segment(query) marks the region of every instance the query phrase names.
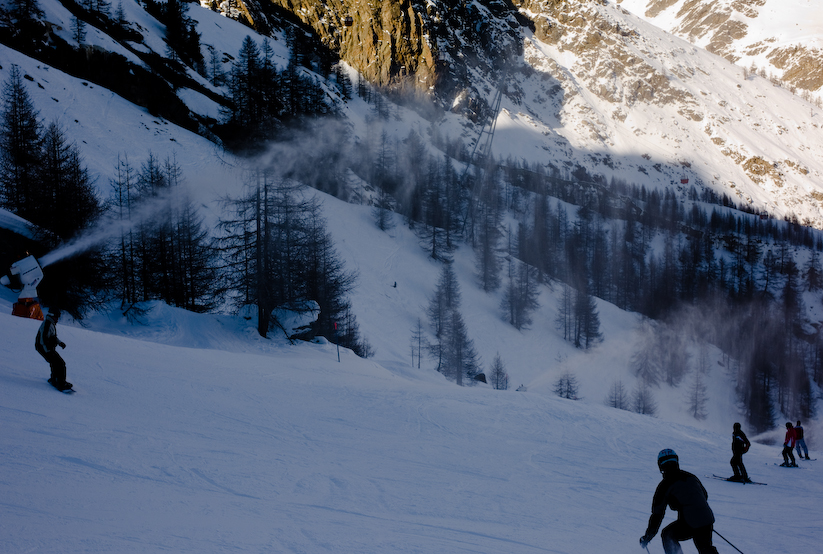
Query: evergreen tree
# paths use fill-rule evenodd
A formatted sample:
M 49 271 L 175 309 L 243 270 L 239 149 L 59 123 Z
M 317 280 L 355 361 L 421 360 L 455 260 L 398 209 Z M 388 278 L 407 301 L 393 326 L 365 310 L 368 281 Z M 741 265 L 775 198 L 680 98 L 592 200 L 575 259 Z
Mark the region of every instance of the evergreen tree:
M 123 6 L 122 0 L 119 0 L 115 13 L 115 21 L 118 26 L 121 30 L 125 30 L 128 28 L 129 22 Z
M 109 265 L 110 271 L 111 286 L 117 290 L 117 294 L 121 302 L 121 310 L 138 302 L 139 295 L 138 290 L 141 285 L 138 281 L 139 275 L 137 264 L 136 241 L 133 228 L 129 223 L 132 219 L 132 212 L 136 207 L 138 196 L 135 171 L 129 162 L 127 156 L 118 157 L 116 168 L 116 177 L 111 180 L 111 197 L 109 201 L 109 208 L 115 221 L 120 222 L 120 235 L 117 239 L 117 243 L 111 247 L 109 251 L 111 258 Z
M 353 87 L 352 83 L 342 64 L 339 63 L 334 66 L 334 73 L 336 82 L 342 98 L 346 101 L 352 99 Z
M 637 333 L 638 337 L 638 345 L 631 357 L 631 367 L 637 377 L 645 384 L 655 386 L 659 383 L 661 371 L 660 364 L 661 356 L 655 340 L 655 334 L 648 320 L 643 319 Z
M 41 125 L 38 119 L 39 114 L 36 110 L 23 82 L 23 77 L 18 66 L 12 64 L 8 79 L 3 83 L 2 100 L 2 112 L 0 112 L 0 140 L 0 206 L 30 221 L 37 219 L 37 207 L 36 203 L 38 183 L 37 175 L 41 156 Z
M 573 340 L 574 332 L 574 289 L 563 282 L 561 295 L 558 301 L 558 307 L 556 321 L 557 328 L 562 331 L 564 340 L 570 341 Z
M 318 202 L 304 195 L 301 186 L 289 180 L 273 178 L 273 169 L 264 167 L 254 172 L 245 195 L 228 201 L 228 216 L 220 222 L 221 235 L 219 241 L 225 268 L 226 293 L 237 307 L 256 306 L 258 317 L 258 333 L 264 337 L 276 322 L 271 319 L 272 311 L 281 305 L 294 309 L 313 299 L 321 306 L 315 331 L 330 340 L 352 349 L 360 356 L 370 355 L 371 347 L 360 336 L 356 319 L 346 298 L 354 283 L 355 275 L 346 271 L 335 251 Z
M 37 188 L 33 194 L 33 200 L 38 208 L 33 222 L 51 231 L 63 239 L 72 238 L 77 232 L 89 227 L 101 213 L 101 207 L 96 195 L 93 180 L 83 165 L 79 149 L 76 144 L 68 142 L 62 129 L 55 121 L 47 126 L 42 139 L 41 157 L 37 173 Z
M 518 330 L 528 328 L 532 322 L 531 314 L 539 307 L 537 299 L 539 292 L 537 287 L 538 273 L 537 269 L 517 260 L 510 256 L 508 266 L 508 284 L 504 292 L 501 305 L 505 318 Z
M 508 390 L 509 377 L 505 369 L 505 367 L 498 352 L 494 358 L 490 372 L 490 383 L 495 390 Z
M 73 16 L 71 20 L 72 38 L 77 44 L 78 48 L 82 46 L 82 44 L 86 39 L 87 32 L 86 29 L 86 23 L 81 19 Z
M 655 340 L 661 356 L 660 361 L 660 365 L 663 377 L 667 384 L 671 386 L 678 386 L 688 372 L 690 359 L 685 338 L 681 332 L 669 325 L 657 327 Z
M 598 314 L 594 298 L 583 291 L 578 290 L 576 294 L 574 309 L 574 343 L 577 348 L 581 348 L 587 350 L 602 340 L 602 334 L 600 330 L 599 312 Z
M 651 387 L 648 382 L 641 380 L 639 383 L 638 387 L 634 392 L 632 401 L 633 411 L 640 414 L 654 416 L 657 414 L 657 405 L 653 398 Z
M 464 380 L 469 384 L 474 384 L 473 378 L 482 371 L 477 353 L 474 349 L 473 342 L 468 336 L 466 325 L 458 309 L 452 309 L 448 315 L 448 324 L 443 333 L 443 347 L 444 353 L 440 371 L 449 379 L 454 379 L 458 386 L 463 386 Z
M 196 21 L 187 16 L 188 4 L 182 0 L 167 0 L 163 15 L 163 20 L 166 25 L 166 38 L 169 56 L 173 59 L 179 59 L 184 63 L 196 68 L 204 62 L 200 46 L 200 35 L 196 30 Z
M 823 269 L 821 269 L 821 265 L 817 248 L 812 248 L 810 252 L 810 257 L 804 269 L 804 277 L 806 281 L 806 287 L 808 291 L 815 292 L 821 290 L 823 287 Z
M 223 64 L 222 57 L 216 48 L 212 46 L 208 46 L 209 53 L 208 68 L 208 74 L 210 82 L 217 87 L 222 86 L 226 81 L 226 74 L 223 68 Z
M 501 221 L 501 198 L 497 179 L 489 179 L 484 182 L 481 192 L 476 216 L 477 224 L 477 238 L 475 250 L 477 275 L 484 291 L 489 292 L 496 290 L 500 284 L 500 261 L 498 251 L 498 244 L 501 237 L 500 225 Z
M 453 249 L 457 246 L 456 241 L 460 235 L 459 220 L 463 198 L 459 180 L 449 157 L 444 155 L 442 162 L 431 160 L 426 180 L 427 188 L 424 194 L 424 205 L 423 220 L 425 227 L 421 232 L 426 247 L 433 259 L 446 261 Z
M 574 400 L 579 400 L 578 392 L 579 388 L 577 379 L 572 372 L 567 370 L 561 375 L 555 383 L 554 392 L 556 395 L 562 398 Z
M 790 329 L 799 318 L 803 308 L 798 272 L 797 268 L 793 260 L 789 259 L 785 265 L 785 283 L 782 292 L 782 299 L 783 317 L 784 325 Z
M 438 361 L 437 368 L 439 372 L 442 361 L 443 336 L 449 324 L 449 312 L 455 309 L 459 309 L 460 301 L 460 292 L 457 280 L 451 264 L 447 262 L 443 266 L 436 290 L 429 302 L 427 313 L 432 331 L 436 339 L 436 343 L 430 344 L 430 352 Z
M 11 10 L 11 14 L 19 20 L 31 20 L 43 17 L 43 12 L 37 0 L 10 0 Z
M 396 188 L 393 163 L 396 157 L 391 151 L 388 133 L 384 130 L 380 135 L 378 143 L 374 147 L 373 160 L 369 181 L 377 190 L 377 195 L 374 201 L 373 216 L 377 227 L 382 231 L 388 231 L 394 227 L 392 215 L 394 203 L 391 192 Z
M 708 387 L 705 380 L 708 370 L 708 356 L 704 345 L 698 357 L 698 363 L 693 372 L 693 379 L 688 392 L 688 403 L 689 412 L 695 419 L 700 420 L 706 419 L 707 415 L 706 409 L 706 405 L 708 401 L 707 393 Z
M 340 344 L 355 351 L 359 356 L 366 357 L 367 349 L 360 338 L 355 316 L 351 311 L 347 296 L 351 291 L 356 280 L 356 275 L 345 270 L 344 265 L 334 247 L 332 238 L 326 228 L 326 221 L 321 214 L 321 205 L 315 201 L 309 201 L 306 205 L 306 212 L 302 223 L 305 229 L 305 235 L 299 248 L 298 271 L 304 290 L 299 290 L 299 296 L 317 301 L 321 308 L 317 323 L 317 333 L 333 341 L 335 323 L 345 325 Z
M 263 100 L 260 79 L 260 68 L 261 64 L 259 47 L 251 36 L 246 36 L 243 42 L 236 61 L 233 63 L 229 79 L 229 97 L 232 103 L 232 108 L 224 111 L 228 124 L 234 129 L 239 138 L 255 143 L 261 140 L 260 127 Z
M 423 350 L 428 348 L 423 325 L 421 318 L 417 317 L 415 326 L 412 330 L 410 341 L 412 364 L 413 368 L 415 364 L 415 358 L 417 361 L 417 368 L 420 370 Z
M 430 324 L 436 340 L 429 345 L 429 354 L 437 360 L 437 370 L 459 385 L 463 385 L 464 379 L 472 383 L 471 379 L 481 371 L 478 357 L 474 349 L 473 342 L 469 339 L 465 324 L 460 313 L 460 291 L 456 277 L 450 263 L 444 263 L 437 287 L 429 303 L 428 312 Z
M 622 380 L 617 380 L 611 386 L 605 402 L 607 406 L 614 408 L 625 410 L 630 410 L 629 398 Z
M 215 284 L 218 278 L 217 265 L 217 252 L 203 218 L 186 191 L 178 194 L 174 216 L 172 236 L 170 237 L 173 255 L 170 276 L 172 280 L 171 293 L 166 299 L 170 304 L 195 312 L 202 313 L 212 311 L 221 300 L 215 292 Z
M 410 229 L 414 229 L 417 223 L 422 221 L 423 213 L 424 192 L 427 188 L 425 181 L 428 158 L 425 144 L 417 131 L 411 130 L 403 143 L 402 151 L 404 155 L 398 158 L 398 175 L 401 182 L 399 192 L 400 209 L 404 216 Z

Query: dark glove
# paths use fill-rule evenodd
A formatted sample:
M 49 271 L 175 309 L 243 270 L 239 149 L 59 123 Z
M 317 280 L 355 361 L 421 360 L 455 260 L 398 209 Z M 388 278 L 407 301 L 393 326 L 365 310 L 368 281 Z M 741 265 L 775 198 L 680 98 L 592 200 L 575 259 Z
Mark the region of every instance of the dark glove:
M 646 535 L 644 535 L 644 536 L 640 538 L 640 544 L 642 548 L 646 548 L 648 544 L 652 539 L 654 537 L 650 537 Z
M 60 343 L 59 341 L 59 346 L 63 349 L 67 348 L 65 343 L 61 341 Z

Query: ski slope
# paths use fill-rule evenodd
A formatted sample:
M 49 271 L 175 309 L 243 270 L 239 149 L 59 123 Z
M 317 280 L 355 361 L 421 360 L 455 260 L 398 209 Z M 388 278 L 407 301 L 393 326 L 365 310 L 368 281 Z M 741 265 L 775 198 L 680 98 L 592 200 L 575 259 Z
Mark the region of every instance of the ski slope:
M 701 476 L 717 520 L 716 529 L 744 552 L 816 551 L 821 529 L 818 505 L 823 491 L 823 461 L 801 462 L 801 470 L 779 468 L 780 446 L 755 444 L 744 459 L 752 479 L 769 483 L 765 488 L 702 478 L 705 473 L 729 474 L 731 428 L 709 431 L 613 409 L 532 392 L 496 391 L 487 386 L 455 387 L 430 370 L 391 371 L 372 361 L 364 360 L 328 344 L 297 344 L 255 337 L 252 320 L 192 314 L 158 305 L 140 329 L 141 340 L 129 335 L 134 328 L 114 318 L 92 322 L 105 333 L 62 321 L 58 328 L 75 394 L 61 394 L 47 385 L 48 367 L 31 346 L 39 322 L 12 317 L 6 293 L 0 303 L 0 468 L 0 552 L 212 553 L 217 552 L 348 553 L 635 553 L 647 523 L 652 494 L 657 483 L 656 454 L 663 447 L 675 448 L 684 469 Z M 663 551 L 657 537 L 649 551 Z M 721 554 L 733 550 L 717 539 Z M 188 347 L 192 336 L 200 337 L 196 348 Z M 688 542 L 683 552 L 696 552 Z
M 685 469 L 696 474 L 729 474 L 731 424 L 738 419 L 733 386 L 723 368 L 713 363 L 707 419 L 698 423 L 685 414 L 686 387 L 654 389 L 660 419 L 605 408 L 602 402 L 614 379 L 624 379 L 630 393 L 634 378 L 627 364 L 634 345 L 637 317 L 598 300 L 604 342 L 591 352 L 576 351 L 553 330 L 558 291 L 544 287 L 532 329 L 517 331 L 499 318 L 499 296 L 483 294 L 473 277 L 473 252 L 462 246 L 454 255 L 463 298 L 463 315 L 486 368 L 499 352 L 511 377 L 510 391 L 495 391 L 484 385 L 462 389 L 444 381 L 427 359 L 420 369 L 411 365 L 409 339 L 417 317 L 422 317 L 440 270 L 401 223 L 387 234 L 375 229 L 368 206 L 352 206 L 321 194 L 329 230 L 347 267 L 360 275 L 350 299 L 364 337 L 376 348 L 373 360 L 361 360 L 328 344 L 291 344 L 257 337 L 254 322 L 227 315 L 195 315 L 156 304 L 140 327 L 101 313 L 79 325 L 63 320 L 58 328 L 76 395 L 62 395 L 46 384 L 49 369 L 32 348 L 38 323 L 9 316 L 14 295 L 3 288 L 0 298 L 0 552 L 70 552 L 499 553 L 637 553 L 657 481 L 656 454 L 661 448 L 675 448 Z M 119 155 L 138 167 L 149 154 L 176 159 L 210 223 L 218 217 L 218 198 L 238 193 L 243 183 L 242 164 L 203 138 L 169 124 L 96 85 L 80 81 L 0 45 L 0 80 L 15 63 L 30 77 L 28 89 L 45 122 L 57 120 L 80 148 L 104 198 Z M 782 551 L 788 546 L 814 553 L 820 532 L 821 462 L 807 462 L 801 470 L 778 469 L 780 446 L 756 444 L 745 458 L 751 477 L 770 486 L 752 487 L 704 479 L 719 531 L 745 553 Z M 205 42 L 235 55 L 249 29 L 204 10 L 192 10 Z M 513 108 L 501 115 L 500 144 L 521 152 L 541 128 Z M 357 140 L 381 134 L 368 124 L 369 105 L 354 98 L 343 109 Z M 427 123 L 405 109 L 385 125 L 391 137 L 404 138 L 412 128 L 425 136 Z M 564 401 L 551 395 L 555 379 L 567 369 L 579 378 L 582 402 Z M 125 7 L 146 32 L 147 48 L 163 51 L 158 25 L 127 1 Z M 49 21 L 60 23 L 68 37 L 71 17 L 61 5 L 41 1 Z M 182 90 L 192 109 L 215 114 L 215 104 Z M 440 126 L 455 137 L 464 128 L 450 115 Z M 21 223 L 0 213 L 0 224 L 17 230 Z M 780 428 L 759 440 L 781 440 Z M 94 34 L 89 41 L 106 47 L 105 38 Z M 813 447 L 816 422 L 806 426 Z M 276 43 L 277 60 L 288 59 Z M 662 551 L 657 538 L 650 551 Z M 733 550 L 718 542 L 720 553 Z

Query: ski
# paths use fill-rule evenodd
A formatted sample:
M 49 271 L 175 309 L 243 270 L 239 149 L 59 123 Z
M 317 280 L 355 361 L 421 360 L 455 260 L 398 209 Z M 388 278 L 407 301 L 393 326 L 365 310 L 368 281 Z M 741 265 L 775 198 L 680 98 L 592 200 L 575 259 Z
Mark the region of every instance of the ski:
M 779 464 L 775 462 L 774 465 L 778 467 L 782 467 L 794 469 L 804 469 L 797 465 L 791 466 L 787 466 L 783 464 Z
M 751 481 L 747 482 L 735 480 L 714 474 L 710 475 L 707 474 L 706 477 L 735 483 L 754 485 L 760 485 L 765 486 L 768 484 L 764 483 Z

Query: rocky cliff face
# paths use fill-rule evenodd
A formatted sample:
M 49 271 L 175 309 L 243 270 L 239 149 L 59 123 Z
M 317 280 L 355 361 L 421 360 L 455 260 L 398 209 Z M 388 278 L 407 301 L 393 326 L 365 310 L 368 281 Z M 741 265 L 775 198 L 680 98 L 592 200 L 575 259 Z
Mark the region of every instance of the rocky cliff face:
M 514 0 L 535 19 L 535 34 L 538 39 L 555 47 L 562 52 L 573 54 L 577 61 L 573 70 L 577 78 L 586 82 L 590 90 L 605 100 L 630 106 L 637 102 L 665 105 L 676 104 L 682 116 L 699 121 L 702 117 L 695 108 L 697 103 L 685 89 L 676 87 L 660 68 L 649 63 L 642 53 L 649 53 L 643 40 L 634 29 L 626 27 L 597 10 L 596 6 L 606 4 L 603 0 L 572 2 L 565 0 Z M 563 72 L 554 74 L 557 79 L 564 80 Z
M 472 97 L 470 74 L 479 72 L 489 76 L 522 50 L 521 27 L 530 23 L 510 2 L 502 0 L 488 0 L 469 2 L 458 0 L 327 0 L 320 2 L 313 0 L 267 0 L 244 0 L 252 19 L 265 19 L 272 5 L 290 12 L 315 31 L 323 42 L 370 81 L 384 87 L 420 93 L 436 98 L 448 106 L 457 98 Z
M 677 20 L 681 34 L 704 37 L 708 49 L 734 60 L 743 34 L 752 41 L 760 37 L 743 24 L 775 0 L 624 0 L 619 4 L 609 0 L 324 0 L 245 0 L 252 18 L 271 17 L 271 10 L 287 11 L 311 29 L 330 48 L 373 83 L 426 96 L 447 110 L 460 114 L 458 131 L 469 143 L 477 138 L 477 124 L 496 118 L 498 122 L 492 153 L 499 159 L 522 159 L 569 171 L 585 166 L 590 172 L 654 186 L 672 186 L 686 194 L 688 186 L 708 187 L 744 202 L 782 213 L 796 212 L 802 221 L 823 228 L 823 193 L 817 183 L 823 176 L 823 151 L 809 145 L 810 137 L 819 135 L 818 117 L 803 100 L 703 50 L 697 43 L 681 40 L 624 8 L 641 6 L 651 14 L 671 15 L 667 10 L 691 14 Z M 807 49 L 763 40 L 761 59 L 786 68 L 783 75 L 814 88 L 817 78 Z M 497 90 L 504 90 L 503 108 L 494 113 L 488 108 Z
M 814 93 L 819 99 L 823 94 L 823 31 L 820 27 L 822 6 L 815 1 L 783 0 L 617 0 L 618 4 L 654 23 L 660 23 L 665 29 L 737 64 L 748 68 L 753 65 L 767 74 L 773 74 L 788 86 Z

